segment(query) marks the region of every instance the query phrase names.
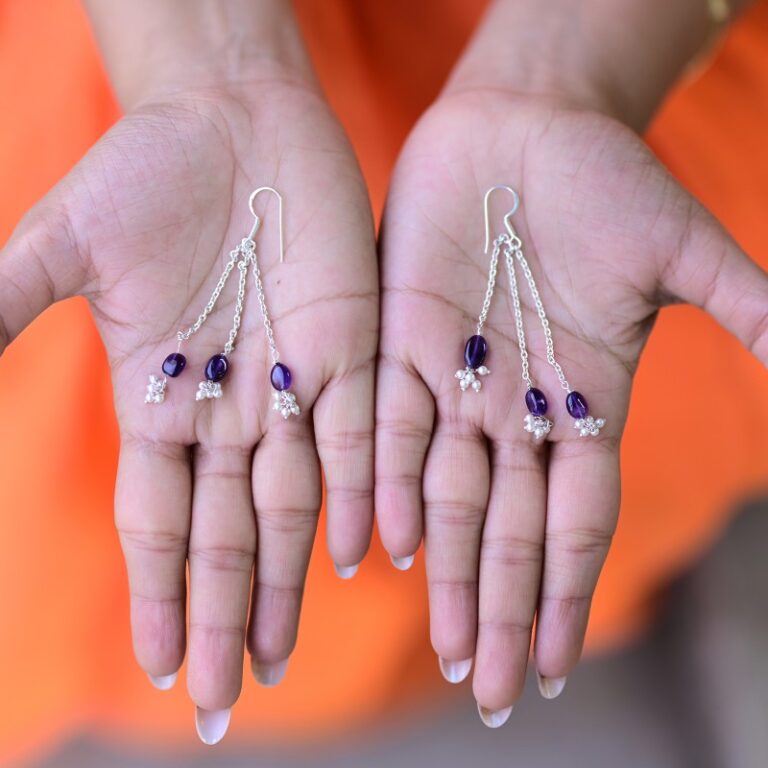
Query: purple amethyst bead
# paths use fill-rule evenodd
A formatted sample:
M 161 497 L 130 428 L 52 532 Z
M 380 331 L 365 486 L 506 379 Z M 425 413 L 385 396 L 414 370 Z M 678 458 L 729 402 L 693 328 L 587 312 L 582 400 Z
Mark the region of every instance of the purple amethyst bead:
M 526 393 L 525 398 L 526 405 L 530 413 L 536 416 L 544 416 L 548 409 L 548 404 L 545 396 L 543 392 L 535 387 L 531 387 Z
M 588 414 L 588 405 L 586 400 L 583 395 L 576 391 L 572 391 L 567 395 L 566 402 L 566 406 L 569 413 L 574 419 L 584 419 Z
M 186 358 L 183 354 L 176 352 L 178 353 L 172 353 L 167 356 L 162 365 L 163 372 L 169 377 L 174 378 L 180 375 L 186 366 Z
M 488 347 L 487 343 L 483 336 L 479 335 L 474 335 L 467 340 L 464 352 L 464 360 L 469 368 L 476 369 L 483 365 L 487 353 Z
M 212 356 L 207 363 L 205 370 L 205 375 L 207 380 L 213 382 L 219 382 L 226 376 L 229 366 L 229 362 L 227 356 L 221 353 Z
M 276 363 L 271 370 L 270 377 L 271 383 L 274 389 L 278 391 L 288 390 L 290 388 L 292 381 L 292 375 L 289 368 L 285 365 L 281 363 Z

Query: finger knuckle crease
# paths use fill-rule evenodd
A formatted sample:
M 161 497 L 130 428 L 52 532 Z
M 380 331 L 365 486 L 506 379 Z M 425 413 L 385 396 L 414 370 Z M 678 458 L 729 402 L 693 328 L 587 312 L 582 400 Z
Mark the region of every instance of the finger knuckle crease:
M 157 554 L 173 554 L 186 553 L 188 542 L 186 534 L 171 531 L 151 530 L 141 530 L 122 528 L 117 529 L 123 545 L 135 549 Z
M 585 604 L 589 604 L 592 599 L 592 595 L 558 595 L 546 594 L 541 597 L 542 604 L 547 603 L 555 604 L 561 610 L 572 611 L 581 609 Z
M 173 607 L 184 603 L 184 595 L 158 596 L 135 591 L 130 591 L 131 600 L 140 605 L 157 606 L 164 607 L 166 606 Z
M 232 636 L 238 639 L 244 637 L 245 631 L 245 627 L 241 625 L 234 625 L 212 622 L 190 622 L 190 633 L 194 632 L 211 636 Z
M 280 597 L 286 596 L 292 599 L 302 597 L 304 590 L 304 585 L 284 585 L 272 583 L 257 579 L 255 583 L 257 592 L 263 595 L 276 595 Z
M 460 592 L 473 592 L 477 589 L 478 583 L 477 577 L 467 577 L 469 578 L 431 579 L 429 585 L 431 590 L 451 593 Z
M 356 454 L 360 451 L 364 451 L 367 453 L 372 453 L 373 443 L 373 436 L 369 430 L 341 430 L 328 437 L 318 437 L 316 441 L 317 447 L 320 452 L 345 452 L 349 450 L 354 450 Z
M 258 508 L 257 513 L 257 521 L 259 526 L 271 531 L 283 533 L 305 533 L 308 528 L 314 528 L 319 514 L 319 509 L 315 507 L 270 507 L 268 508 Z
M 478 627 L 482 629 L 509 635 L 528 635 L 531 633 L 533 622 L 532 616 L 530 621 L 518 621 L 510 619 L 492 618 L 481 618 L 478 622 Z
M 485 509 L 469 502 L 453 501 L 432 502 L 428 501 L 425 506 L 427 522 L 432 524 L 456 527 L 462 527 L 475 529 L 481 526 L 485 517 Z
M 326 481 L 326 490 L 327 502 L 336 503 L 369 502 L 373 497 L 373 489 L 369 487 L 361 488 L 357 488 L 347 485 L 340 485 Z
M 376 428 L 380 435 L 400 441 L 409 441 L 416 442 L 421 450 L 431 440 L 431 429 L 427 427 L 423 427 L 409 422 L 400 420 L 396 421 L 387 421 L 378 419 Z
M 214 571 L 223 572 L 250 573 L 253 563 L 255 547 L 239 546 L 210 546 L 190 548 L 189 557 L 191 567 L 202 565 Z
M 584 529 L 546 534 L 545 546 L 548 551 L 575 556 L 604 556 L 610 547 L 613 537 L 613 532 L 592 529 Z
M 509 566 L 526 565 L 540 565 L 543 557 L 543 542 L 517 537 L 493 537 L 483 542 L 482 549 L 482 559 Z
M 122 435 L 122 444 L 124 448 L 127 446 L 136 450 L 141 453 L 153 456 L 157 456 L 178 462 L 187 462 L 188 459 L 186 447 L 177 443 L 159 438 L 153 438 L 136 433 L 128 432 Z
M 421 487 L 422 483 L 422 477 L 420 473 L 410 473 L 405 472 L 398 474 L 377 474 L 377 482 L 378 486 L 394 486 Z

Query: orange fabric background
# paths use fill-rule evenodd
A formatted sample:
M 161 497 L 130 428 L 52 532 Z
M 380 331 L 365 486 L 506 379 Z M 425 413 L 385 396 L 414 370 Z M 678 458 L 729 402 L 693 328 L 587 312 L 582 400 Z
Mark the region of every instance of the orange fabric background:
M 0 359 L 0 600 L 3 610 L 0 638 L 0 760 L 79 728 L 99 728 L 117 739 L 171 741 L 196 749 L 192 709 L 182 682 L 166 695 L 153 690 L 131 656 L 125 573 L 111 517 L 117 441 L 105 356 L 84 301 L 74 300 L 49 309 Z M 644 624 L 659 588 L 717 534 L 737 500 L 768 478 L 768 380 L 759 364 L 701 312 L 681 306 L 662 313 L 640 368 L 623 451 L 624 500 L 619 530 L 594 605 L 588 645 L 592 651 L 623 641 Z M 396 573 L 377 543 L 353 582 L 338 581 L 321 543 L 312 562 L 298 646 L 284 684 L 268 692 L 246 679 L 243 696 L 234 711 L 230 739 L 274 738 L 290 732 L 309 736 L 346 726 L 400 702 L 431 694 L 439 676 L 428 642 L 426 602 L 421 564 L 408 573 Z M 299 0 L 300 17 L 324 84 L 360 155 L 376 209 L 380 211 L 390 170 L 409 127 L 433 98 L 480 12 L 461 0 L 390 0 Z M 81 8 L 75 0 L 0 0 L 0 168 L 0 240 L 8 236 L 21 215 L 61 177 L 118 116 Z M 768 141 L 768 2 L 763 1 L 734 27 L 714 67 L 696 82 L 677 90 L 650 131 L 649 141 L 669 168 L 722 219 L 752 256 L 768 268 Z M 674 431 L 659 436 L 660 423 L 674 423 Z

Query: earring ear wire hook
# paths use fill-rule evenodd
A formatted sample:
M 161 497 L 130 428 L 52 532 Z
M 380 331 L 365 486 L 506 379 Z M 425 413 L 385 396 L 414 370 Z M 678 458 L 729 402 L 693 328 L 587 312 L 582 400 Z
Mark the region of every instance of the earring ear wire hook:
M 512 194 L 514 199 L 514 203 L 513 208 L 506 213 L 504 217 L 504 223 L 510 234 L 514 236 L 514 232 L 510 220 L 520 207 L 520 196 L 514 189 L 506 185 L 496 185 L 487 190 L 484 199 L 485 242 L 484 252 L 488 253 L 491 238 L 490 231 L 489 204 L 489 199 L 492 193 L 497 190 L 505 190 Z
M 277 198 L 279 207 L 278 211 L 279 223 L 280 255 L 280 262 L 284 263 L 284 242 L 283 219 L 283 201 L 282 197 L 273 187 L 267 186 L 262 186 L 251 193 L 249 200 L 249 207 L 255 219 L 252 229 L 249 235 L 249 239 L 253 239 L 261 224 L 261 219 L 256 213 L 254 209 L 254 201 L 258 194 L 264 191 L 272 192 Z

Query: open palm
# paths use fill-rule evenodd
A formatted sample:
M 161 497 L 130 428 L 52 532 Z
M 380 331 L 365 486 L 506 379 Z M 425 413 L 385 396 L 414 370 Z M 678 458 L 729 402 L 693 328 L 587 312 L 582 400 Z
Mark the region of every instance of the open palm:
M 619 508 L 619 443 L 626 417 L 634 371 L 658 308 L 679 298 L 705 307 L 766 362 L 768 358 L 768 279 L 742 254 L 717 223 L 667 174 L 636 135 L 612 119 L 538 98 L 502 95 L 498 90 L 455 92 L 440 99 L 413 132 L 397 164 L 383 227 L 383 300 L 381 354 L 377 392 L 377 517 L 384 545 L 395 558 L 409 558 L 424 533 L 433 644 L 447 678 L 458 683 L 475 659 L 474 691 L 487 725 L 501 725 L 522 689 L 535 617 L 535 655 L 544 696 L 557 696 L 580 653 L 594 587 L 611 540 Z M 565 394 L 546 358 L 542 329 L 524 279 L 519 283 L 534 382 L 547 396 L 554 425 L 546 443 L 536 442 L 523 428 L 525 393 L 508 282 L 502 266 L 486 329 L 488 374 L 479 392 L 462 392 L 454 376 L 482 305 L 490 259 L 484 252 L 483 195 L 499 183 L 518 189 L 523 202 L 513 219 L 551 322 L 557 356 L 573 389 L 585 394 L 592 414 L 607 421 L 599 436 L 580 437 L 565 407 Z M 503 218 L 514 200 L 499 191 L 491 197 L 491 238 L 505 232 Z
M 129 570 L 135 650 L 139 661 L 159 686 L 170 685 L 185 653 L 185 562 L 189 561 L 190 597 L 188 686 L 201 710 L 225 710 L 239 695 L 249 601 L 253 601 L 247 638 L 257 677 L 267 684 L 277 683 L 294 643 L 304 580 L 321 500 L 320 457 L 327 484 L 330 555 L 348 574 L 366 553 L 372 518 L 373 363 L 377 344 L 378 298 L 373 232 L 366 191 L 345 137 L 320 97 L 303 87 L 282 83 L 250 84 L 246 96 L 215 90 L 180 94 L 164 102 L 146 105 L 120 121 L 24 220 L 0 256 L 0 338 L 8 342 L 51 301 L 81 292 L 88 297 L 109 355 L 122 440 L 115 513 Z M 222 351 L 232 324 L 238 277 L 236 268 L 209 320 L 183 349 L 189 363 L 183 375 L 169 380 L 164 403 L 146 405 L 144 399 L 149 373 L 158 375 L 165 356 L 176 349 L 176 331 L 192 324 L 208 300 L 230 253 L 251 230 L 250 191 L 267 184 L 282 192 L 285 209 L 285 263 L 280 263 L 277 201 L 264 194 L 254 202 L 264 223 L 255 237 L 267 301 L 282 359 L 291 369 L 301 416 L 285 420 L 271 410 L 270 357 L 254 284 L 248 283 L 242 324 L 220 400 L 194 399 L 208 357 Z

